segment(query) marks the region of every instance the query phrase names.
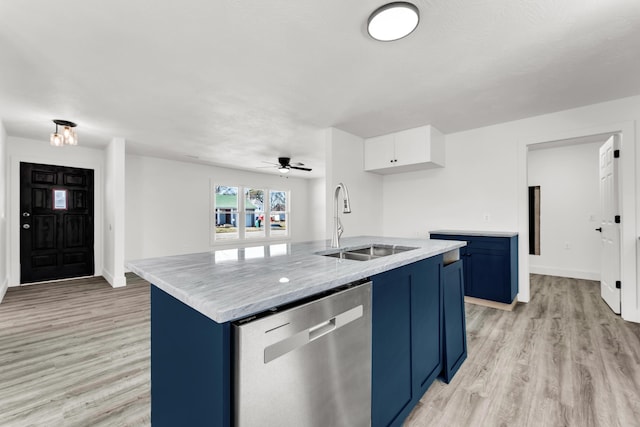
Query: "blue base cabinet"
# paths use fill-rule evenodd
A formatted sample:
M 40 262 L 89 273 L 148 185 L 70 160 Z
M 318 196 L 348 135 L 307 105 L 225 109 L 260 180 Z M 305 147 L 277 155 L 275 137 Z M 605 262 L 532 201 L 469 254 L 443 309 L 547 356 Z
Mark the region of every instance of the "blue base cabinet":
M 463 262 L 459 260 L 443 267 L 443 298 L 444 324 L 443 345 L 444 349 L 443 358 L 443 368 L 441 376 L 444 382 L 449 383 L 466 358 L 467 354 L 466 327 L 464 304 L 464 285 Z
M 372 305 L 372 426 L 400 426 L 433 381 L 441 373 L 443 352 L 442 343 L 443 314 L 442 305 L 443 298 L 441 277 L 442 265 L 442 256 L 437 256 L 373 276 Z
M 231 423 L 231 344 L 229 323 L 217 323 L 156 287 L 151 285 L 151 422 L 154 427 L 171 426 L 212 426 L 229 427 Z
M 438 375 L 448 382 L 466 357 L 466 344 L 462 287 L 462 260 L 443 267 L 443 256 L 439 255 L 372 276 L 372 333 L 371 426 L 400 426 Z M 227 427 L 233 425 L 232 402 L 232 360 L 231 329 L 229 323 L 219 324 L 161 290 L 152 284 L 151 289 L 151 418 L 153 426 L 201 425 Z
M 467 241 L 467 246 L 460 249 L 460 255 L 464 262 L 464 287 L 466 296 L 474 297 L 509 304 L 514 300 L 518 292 L 518 235 L 500 237 L 496 236 L 468 235 L 463 233 L 457 234 L 443 234 L 435 232 L 431 234 L 431 239 Z

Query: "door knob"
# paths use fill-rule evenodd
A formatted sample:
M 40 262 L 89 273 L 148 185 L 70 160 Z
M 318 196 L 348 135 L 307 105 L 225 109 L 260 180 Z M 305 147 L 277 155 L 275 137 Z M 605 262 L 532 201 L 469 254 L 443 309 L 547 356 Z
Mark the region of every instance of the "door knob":
M 600 228 L 596 228 L 595 231 L 602 232 L 602 227 L 598 227 Z
M 23 212 L 22 216 L 25 217 L 29 217 L 30 215 L 30 213 L 28 212 Z
M 30 229 L 30 225 L 28 224 L 23 224 L 23 229 Z

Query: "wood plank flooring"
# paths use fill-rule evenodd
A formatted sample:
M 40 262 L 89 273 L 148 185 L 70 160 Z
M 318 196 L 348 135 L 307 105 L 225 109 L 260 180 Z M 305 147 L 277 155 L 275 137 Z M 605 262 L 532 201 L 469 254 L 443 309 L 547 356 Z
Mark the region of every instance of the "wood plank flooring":
M 0 306 L 0 426 L 137 426 L 150 425 L 149 284 L 134 275 L 127 275 L 128 286 L 113 289 L 102 277 L 10 288 Z
M 511 312 L 466 304 L 469 356 L 449 386 L 436 380 L 407 421 L 405 426 L 640 426 L 640 325 L 625 322 L 611 312 L 600 298 L 598 282 L 532 275 L 532 301 L 528 304 L 520 304 Z M 9 289 L 0 307 L 0 426 L 150 426 L 149 361 L 149 284 L 133 275 L 128 275 L 128 287 L 113 289 L 101 278 L 86 279 Z
M 449 385 L 435 381 L 406 422 L 406 426 L 603 426 L 640 427 L 640 324 L 625 322 L 611 311 L 601 299 L 598 282 L 536 275 L 531 275 L 532 298 L 529 304 L 519 304 L 512 313 L 466 303 L 468 350 L 468 358 Z

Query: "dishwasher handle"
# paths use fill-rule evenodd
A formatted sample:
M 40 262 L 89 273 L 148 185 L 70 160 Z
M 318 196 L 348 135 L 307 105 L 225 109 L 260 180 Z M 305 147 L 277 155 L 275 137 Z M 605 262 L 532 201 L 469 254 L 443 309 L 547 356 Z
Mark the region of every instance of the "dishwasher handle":
M 336 328 L 336 317 L 321 323 L 313 327 L 308 329 L 309 335 L 309 342 L 310 342 L 330 332 Z
M 322 322 L 300 332 L 289 336 L 264 348 L 264 365 L 296 349 L 304 346 L 315 340 L 332 332 L 362 317 L 364 312 L 363 305 L 358 305 L 328 320 Z

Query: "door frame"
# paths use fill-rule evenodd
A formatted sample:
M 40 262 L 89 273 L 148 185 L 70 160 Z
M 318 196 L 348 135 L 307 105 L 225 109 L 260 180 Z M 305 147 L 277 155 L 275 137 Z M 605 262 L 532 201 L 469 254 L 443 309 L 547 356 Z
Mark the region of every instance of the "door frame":
M 89 169 L 94 170 L 94 276 L 101 276 L 103 269 L 103 201 L 104 197 L 103 186 L 103 165 L 101 160 L 91 158 L 84 153 L 80 147 L 74 147 L 75 155 L 66 149 L 57 147 L 60 152 L 60 156 L 35 155 L 20 153 L 10 154 L 9 159 L 10 164 L 8 182 L 9 189 L 8 214 L 8 268 L 9 286 L 20 286 L 20 169 L 20 162 L 35 163 Z M 43 151 L 50 147 L 43 147 Z
M 640 165 L 640 150 L 636 150 L 635 121 L 616 123 L 569 131 L 552 133 L 533 138 L 522 139 L 518 143 L 518 220 L 519 242 L 519 283 L 520 291 L 518 295 L 518 301 L 528 302 L 530 297 L 529 259 L 528 246 L 529 231 L 528 226 L 528 166 L 527 159 L 530 146 L 559 140 L 585 137 L 593 135 L 619 133 L 620 137 L 619 143 L 621 152 L 619 172 L 619 178 L 620 204 L 622 220 L 620 229 L 621 233 L 621 270 L 622 276 L 621 303 L 621 315 L 624 320 L 640 322 L 640 302 L 636 268 L 638 262 L 637 248 L 638 242 L 636 210 L 640 208 L 638 204 L 640 200 L 636 194 L 636 188 L 640 188 L 640 176 L 636 177 L 635 171 L 636 165 Z

